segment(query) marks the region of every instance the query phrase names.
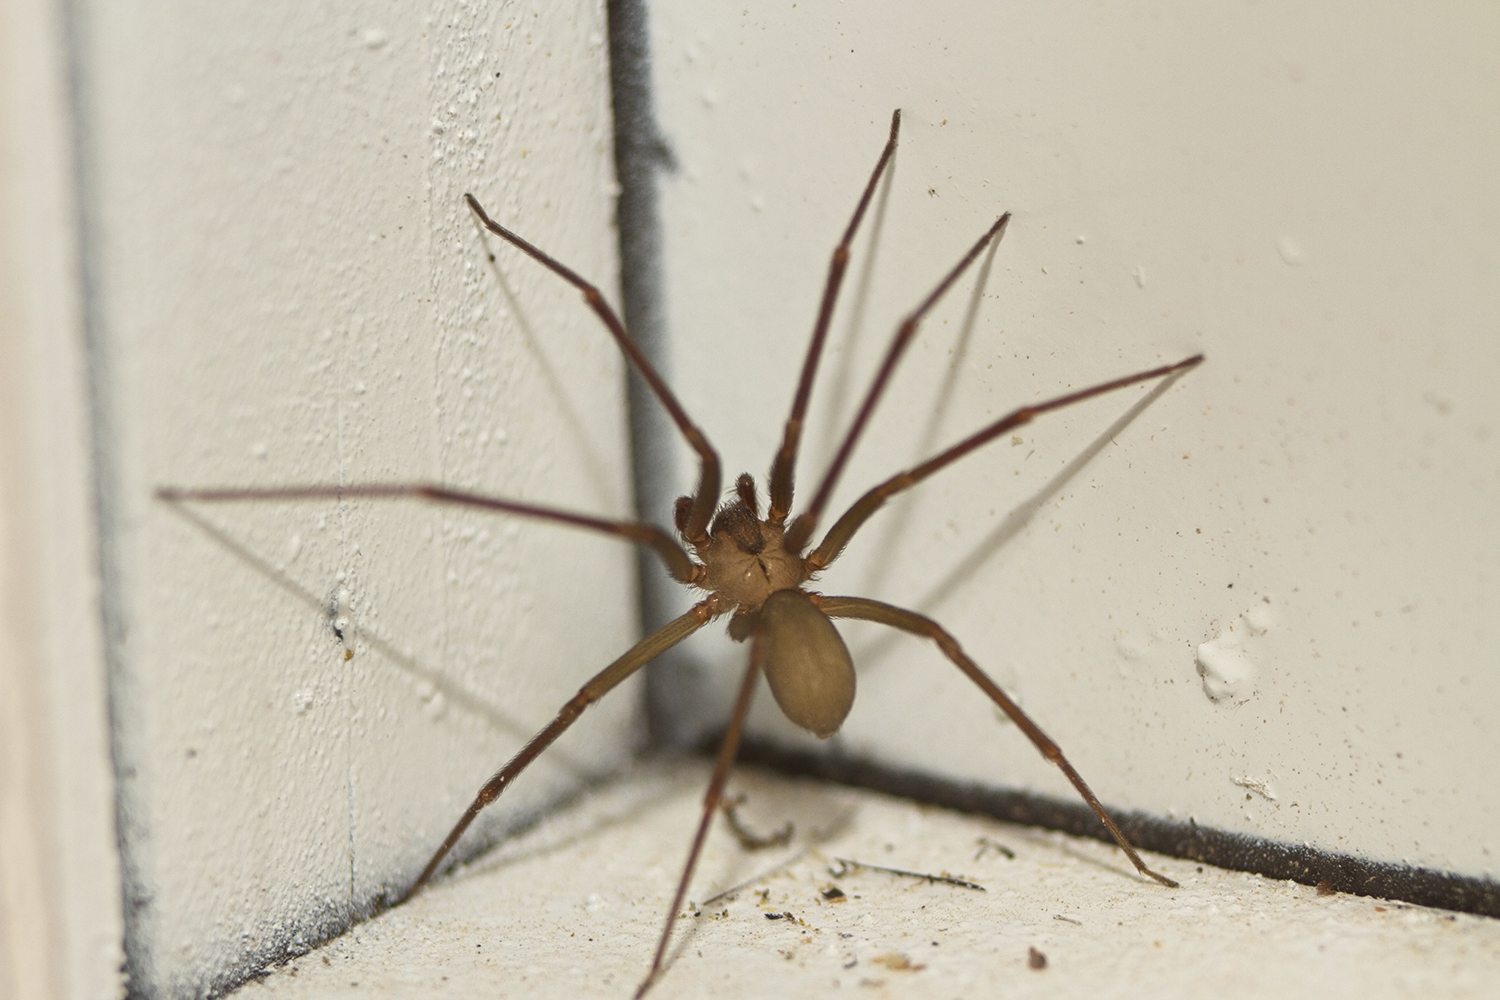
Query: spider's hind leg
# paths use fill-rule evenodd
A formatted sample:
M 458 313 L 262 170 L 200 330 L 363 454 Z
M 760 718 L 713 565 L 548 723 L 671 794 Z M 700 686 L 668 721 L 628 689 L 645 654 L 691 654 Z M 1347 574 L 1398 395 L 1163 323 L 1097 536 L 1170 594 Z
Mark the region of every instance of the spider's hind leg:
M 859 619 L 876 622 L 935 641 L 944 654 L 989 697 L 1022 730 L 1047 760 L 1059 767 L 1140 873 L 1167 887 L 1178 888 L 1178 883 L 1148 867 L 1123 832 L 1079 774 L 1067 760 L 1059 746 L 986 674 L 965 653 L 952 635 L 931 619 L 917 613 L 869 599 L 849 597 L 823 597 L 817 601 L 822 611 L 830 617 Z
M 636 1000 L 644 996 L 661 971 L 673 928 L 701 853 L 711 821 L 718 809 L 728 777 L 737 754 L 743 728 L 760 675 L 760 651 L 754 642 L 734 710 L 721 745 L 714 772 L 704 797 L 702 814 L 681 876 L 664 924 L 651 967 L 635 993 Z

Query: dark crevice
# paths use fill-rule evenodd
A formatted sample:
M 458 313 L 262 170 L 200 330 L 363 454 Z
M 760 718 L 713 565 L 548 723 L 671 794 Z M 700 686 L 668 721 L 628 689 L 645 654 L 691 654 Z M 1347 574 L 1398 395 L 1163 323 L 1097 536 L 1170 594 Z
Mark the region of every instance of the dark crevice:
M 1430 869 L 1382 862 L 1205 827 L 1194 822 L 1170 820 L 1144 813 L 1110 810 L 1118 824 L 1136 847 L 1178 858 L 1355 895 L 1368 896 L 1500 918 L 1500 882 Z M 840 756 L 787 749 L 761 740 L 745 739 L 738 759 L 791 775 L 810 776 L 959 811 L 1114 842 L 1096 816 L 1081 802 L 982 786 Z
M 671 378 L 663 262 L 663 240 L 658 198 L 659 175 L 675 171 L 675 161 L 655 119 L 651 82 L 649 23 L 645 0 L 609 0 L 608 9 L 612 101 L 615 126 L 615 160 L 620 192 L 616 211 L 620 245 L 622 304 L 625 324 L 647 357 L 670 384 Z M 657 522 L 672 506 L 677 487 L 673 459 L 679 438 L 665 411 L 640 375 L 631 369 L 627 393 L 636 509 L 642 520 Z M 647 670 L 647 715 L 653 744 L 689 746 L 701 735 L 692 706 L 696 699 L 698 668 L 688 652 L 678 647 L 659 656 Z M 682 588 L 665 577 L 654 554 L 642 549 L 636 557 L 642 633 L 648 635 L 682 613 Z

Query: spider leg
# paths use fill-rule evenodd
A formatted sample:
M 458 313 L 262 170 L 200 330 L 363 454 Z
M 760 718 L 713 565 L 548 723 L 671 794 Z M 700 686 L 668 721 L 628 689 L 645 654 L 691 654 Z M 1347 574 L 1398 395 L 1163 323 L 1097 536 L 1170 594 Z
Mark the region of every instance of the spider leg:
M 718 755 L 715 769 L 703 801 L 703 812 L 659 940 L 651 967 L 634 995 L 636 1000 L 643 997 L 660 973 L 675 922 L 696 866 L 712 820 L 717 811 L 731 769 L 737 754 L 743 728 L 750 706 L 760 671 L 760 654 L 758 641 L 752 641 L 749 661 L 735 706 Z
M 1009 414 L 919 465 L 898 474 L 868 491 L 837 521 L 816 549 L 805 558 L 809 569 L 815 571 L 831 564 L 847 545 L 854 534 L 890 497 L 910 487 L 1006 432 L 1029 422 L 1037 416 L 1123 387 L 1163 376 L 1175 376 L 1200 364 L 1205 356 L 1199 354 L 1179 362 L 1126 376 L 1014 410 Z
M 989 697 L 1029 738 L 1045 758 L 1059 767 L 1141 873 L 1168 887 L 1177 887 L 1178 883 L 1150 869 L 1082 778 L 1067 760 L 1060 749 L 1021 708 L 968 657 L 954 638 L 933 620 L 919 614 L 874 600 L 850 597 L 823 597 L 815 600 L 823 612 L 833 618 L 848 618 L 872 621 L 934 640 L 945 655 Z
M 700 462 L 700 479 L 684 534 L 688 541 L 696 545 L 708 543 L 707 527 L 717 505 L 720 488 L 721 473 L 718 455 L 702 432 L 691 421 L 675 396 L 654 368 L 597 287 L 548 254 L 491 219 L 472 194 L 464 194 L 467 204 L 486 229 L 508 242 L 577 288 L 587 304 L 601 320 L 626 356 L 661 402 L 689 445 L 698 454 Z
M 708 622 L 713 616 L 709 601 L 704 601 L 638 643 L 585 684 L 563 707 L 553 721 L 532 738 L 512 759 L 483 785 L 473 801 L 412 885 L 397 902 L 404 902 L 422 888 L 480 812 L 495 800 L 514 779 L 576 721 L 585 709 L 598 700 L 656 656 L 679 643 Z
M 944 277 L 922 302 L 901 323 L 850 428 L 840 446 L 809 507 L 795 518 L 787 532 L 784 545 L 788 550 L 800 553 L 817 526 L 838 479 L 900 359 L 925 316 L 973 262 L 990 242 L 1002 238 L 1011 216 L 1009 211 L 1001 216 Z
M 833 253 L 821 302 L 799 380 L 791 412 L 786 424 L 783 442 L 773 464 L 769 481 L 770 505 L 768 520 L 777 525 L 783 524 L 792 504 L 795 465 L 806 411 L 835 305 L 849 258 L 850 246 L 874 193 L 877 185 L 895 151 L 900 123 L 900 109 L 892 114 L 889 137 L 840 242 Z
M 185 501 L 288 500 L 329 497 L 409 498 L 468 506 L 554 522 L 616 536 L 649 547 L 661 557 L 671 575 L 681 583 L 695 583 L 704 570 L 692 561 L 684 549 L 659 527 L 641 522 L 605 519 L 555 508 L 524 503 L 426 483 L 329 486 L 300 486 L 269 488 L 157 489 L 158 498 L 171 502 Z

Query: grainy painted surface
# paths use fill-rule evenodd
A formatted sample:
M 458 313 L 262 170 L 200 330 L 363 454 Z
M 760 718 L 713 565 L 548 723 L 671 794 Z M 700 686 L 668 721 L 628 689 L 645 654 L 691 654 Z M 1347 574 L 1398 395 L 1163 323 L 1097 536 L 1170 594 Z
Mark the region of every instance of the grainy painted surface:
M 1496 354 L 1500 161 L 1496 9 L 1472 4 L 1331 6 L 1036 3 L 799 5 L 771 11 L 663 1 L 653 9 L 658 108 L 680 168 L 663 193 L 675 369 L 688 406 L 725 453 L 727 471 L 764 475 L 779 437 L 830 253 L 883 141 L 891 109 L 904 109 L 902 138 L 858 343 L 845 339 L 868 242 L 857 245 L 798 480 L 807 495 L 873 367 L 894 324 L 1002 210 L 1015 212 L 968 335 L 961 332 L 973 282 L 957 288 L 916 341 L 837 494 L 843 501 L 1016 406 L 1204 350 L 1209 359 L 1127 424 L 1115 424 L 1146 392 L 1133 389 L 1040 421 L 929 481 L 869 523 L 820 587 L 916 607 L 942 621 L 1062 746 L 1106 802 L 1263 837 L 1485 877 L 1500 874 L 1500 790 L 1490 762 L 1500 757 L 1500 635 L 1491 610 L 1500 603 L 1500 354 Z M 957 779 L 1071 795 L 1065 783 L 931 647 L 850 627 L 861 690 L 838 749 Z M 796 740 L 763 698 L 754 730 Z
M 635 626 L 630 550 L 607 540 L 476 514 L 388 501 L 172 505 L 152 499 L 157 486 L 267 486 L 427 479 L 620 517 L 629 510 L 620 357 L 575 294 L 528 262 L 481 239 L 461 198 L 472 190 L 492 213 L 612 290 L 616 287 L 611 124 L 602 4 L 427 4 L 83 4 L 85 209 L 92 269 L 115 719 L 132 973 L 143 996 L 195 996 L 331 932 L 412 878 L 481 782 L 589 676 L 630 643 Z M 490 838 L 626 759 L 638 736 L 636 700 L 627 692 L 597 711 L 483 825 Z
M 792 782 L 749 771 L 730 785 L 748 795 L 742 818 L 763 833 L 794 820 L 796 839 L 786 850 L 745 853 L 722 827 L 712 835 L 690 898 L 700 904 L 700 915 L 679 920 L 670 966 L 649 995 L 659 1000 L 706 996 L 820 998 L 841 995 L 924 998 L 933 996 L 1108 997 L 1261 997 L 1274 995 L 1372 998 L 1487 997 L 1500 967 L 1500 921 L 1344 895 L 1320 895 L 1315 888 L 1153 856 L 1151 862 L 1182 883 L 1175 891 L 1139 879 L 1115 847 L 810 782 Z M 648 966 L 708 773 L 705 766 L 642 771 L 487 857 L 463 877 L 240 990 L 240 1000 L 376 996 L 417 1000 L 499 993 L 508 997 L 629 997 Z M 917 872 L 958 875 L 984 886 L 980 892 L 857 868 L 842 875 L 837 858 Z M 1030 948 L 1046 957 L 1045 969 L 1031 968 Z M 707 904 L 724 890 L 743 885 L 739 892 Z

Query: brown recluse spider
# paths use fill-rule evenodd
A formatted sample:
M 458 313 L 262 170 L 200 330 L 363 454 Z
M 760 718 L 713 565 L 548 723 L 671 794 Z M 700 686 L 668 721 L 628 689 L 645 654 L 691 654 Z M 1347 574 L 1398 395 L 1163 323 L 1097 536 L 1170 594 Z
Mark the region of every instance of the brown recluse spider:
M 700 475 L 696 491 L 676 501 L 673 524 L 697 560 L 664 530 L 648 523 L 612 520 L 424 483 L 236 489 L 161 489 L 158 496 L 170 500 L 293 499 L 319 497 L 403 497 L 464 505 L 545 520 L 625 538 L 656 551 L 675 580 L 708 593 L 693 608 L 638 643 L 585 684 L 552 721 L 486 782 L 401 901 L 423 888 L 476 816 L 591 705 L 658 655 L 679 643 L 713 619 L 729 614 L 728 633 L 735 641 L 751 640 L 748 661 L 703 803 L 702 813 L 648 972 L 635 994 L 642 997 L 660 973 L 672 931 L 732 765 L 758 677 L 763 671 L 777 703 L 791 721 L 823 739 L 837 732 L 853 705 L 855 678 L 851 657 L 831 619 L 864 619 L 929 639 L 1025 733 L 1045 758 L 1059 767 L 1139 871 L 1167 887 L 1177 883 L 1149 868 L 1057 745 L 968 657 L 947 630 L 923 615 L 867 598 L 826 596 L 803 589 L 816 574 L 834 562 L 861 526 L 889 499 L 1036 416 L 1124 387 L 1185 372 L 1204 360 L 1201 354 L 1016 409 L 936 455 L 870 489 L 842 515 L 812 551 L 806 551 L 841 474 L 889 380 L 923 318 L 989 244 L 1003 236 L 1011 214 L 1000 216 L 900 325 L 810 505 L 787 525 L 793 501 L 794 470 L 809 398 L 855 234 L 897 145 L 900 111 L 892 114 L 888 140 L 835 251 L 780 448 L 770 469 L 768 509 L 762 519 L 753 476 L 739 475 L 732 499 L 719 506 L 721 474 L 718 456 L 595 286 L 544 252 L 492 220 L 471 194 L 464 198 L 482 225 L 578 289 L 699 457 Z

